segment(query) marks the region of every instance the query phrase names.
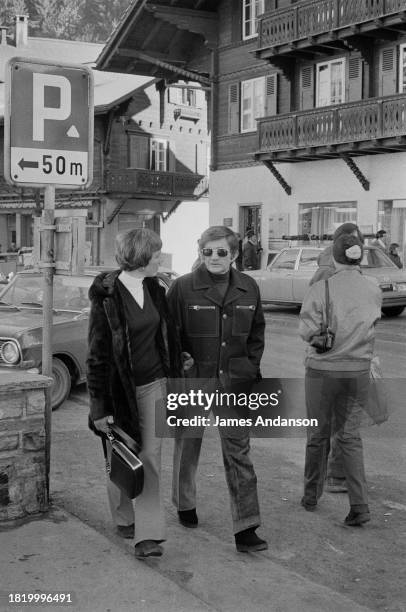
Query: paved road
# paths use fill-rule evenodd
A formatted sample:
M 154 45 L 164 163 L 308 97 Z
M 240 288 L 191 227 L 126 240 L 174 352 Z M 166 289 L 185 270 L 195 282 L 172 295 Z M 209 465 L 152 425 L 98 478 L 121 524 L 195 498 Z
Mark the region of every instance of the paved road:
M 172 440 L 163 440 L 163 485 L 169 532 L 164 557 L 151 565 L 163 578 L 171 580 L 217 610 L 298 612 L 311 604 L 321 612 L 351 612 L 359 606 L 383 612 L 406 612 L 406 435 L 406 414 L 403 397 L 398 402 L 389 421 L 381 426 L 366 429 L 363 434 L 371 508 L 373 519 L 366 527 L 353 529 L 344 527 L 342 521 L 348 509 L 348 496 L 325 494 L 316 513 L 306 513 L 300 506 L 304 453 L 304 438 L 252 439 L 252 453 L 257 472 L 263 523 L 260 533 L 270 542 L 269 552 L 246 556 L 236 555 L 233 545 L 227 493 L 216 429 L 206 430 L 198 476 L 198 495 L 199 529 L 191 531 L 180 527 L 170 500 Z M 87 430 L 87 399 L 84 387 L 76 389 L 70 400 L 53 414 L 52 467 L 51 491 L 55 503 L 127 549 L 130 545 L 114 535 L 106 502 L 102 455 L 99 443 Z M 303 376 L 303 344 L 297 336 L 297 313 L 271 307 L 267 313 L 267 346 L 263 369 L 266 376 Z M 385 372 L 393 375 L 405 372 L 405 317 L 379 322 L 377 344 Z M 302 602 L 289 598 L 290 583 L 294 597 L 307 597 L 304 585 L 327 589 L 327 599 Z M 287 579 L 282 570 L 290 572 Z

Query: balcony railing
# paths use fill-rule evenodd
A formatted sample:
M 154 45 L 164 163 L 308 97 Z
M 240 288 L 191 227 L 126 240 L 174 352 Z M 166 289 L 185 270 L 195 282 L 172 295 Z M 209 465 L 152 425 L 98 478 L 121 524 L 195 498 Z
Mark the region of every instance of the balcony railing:
M 350 26 L 357 25 L 393 15 L 406 10 L 406 0 L 303 0 L 296 5 L 266 13 L 260 20 L 258 29 L 259 33 L 258 44 L 259 49 L 264 49 L 290 43 Z
M 109 170 L 107 177 L 107 191 L 112 192 L 130 193 L 163 196 L 178 198 L 197 198 L 204 194 L 208 188 L 208 178 L 198 174 L 190 173 L 159 172 L 140 169 Z
M 292 113 L 284 115 L 265 118 L 258 120 L 259 147 L 257 158 L 280 159 L 291 162 L 307 156 L 317 157 L 317 147 L 327 149 L 330 156 L 334 156 L 334 148 L 337 147 L 337 154 L 352 151 L 361 143 L 365 152 L 381 149 L 385 149 L 385 139 L 398 139 L 406 135 L 406 93 L 381 98 L 377 98 Z M 311 154 L 307 150 L 313 147 Z M 390 150 L 396 150 L 396 145 Z

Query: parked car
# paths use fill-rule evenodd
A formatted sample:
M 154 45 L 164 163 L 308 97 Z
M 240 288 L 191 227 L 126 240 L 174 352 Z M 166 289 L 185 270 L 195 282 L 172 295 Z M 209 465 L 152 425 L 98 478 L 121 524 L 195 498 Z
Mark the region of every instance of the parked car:
M 301 305 L 309 285 L 310 280 L 317 269 L 317 260 L 323 248 L 307 246 L 303 247 L 292 247 L 283 249 L 265 269 L 245 272 L 256 280 L 260 289 L 262 302 L 267 304 L 288 305 Z M 383 301 L 382 312 L 387 316 L 397 316 L 402 313 L 406 305 L 406 271 L 400 270 L 382 250 L 372 246 L 365 246 L 361 267 L 363 274 L 374 277 L 378 282 L 383 293 Z
M 82 275 L 67 276 L 59 275 L 54 277 L 53 321 L 52 342 L 53 346 L 52 373 L 54 380 L 51 397 L 52 408 L 56 409 L 66 400 L 70 393 L 72 386 L 85 381 L 85 362 L 87 350 L 87 331 L 90 306 L 88 298 L 88 290 L 95 276 L 101 270 L 91 270 Z M 42 335 L 43 315 L 42 311 L 43 281 L 41 274 L 33 271 L 17 273 L 9 283 L 0 289 L 0 368 L 40 368 L 42 357 Z M 158 274 L 160 282 L 167 290 L 174 273 L 166 271 Z

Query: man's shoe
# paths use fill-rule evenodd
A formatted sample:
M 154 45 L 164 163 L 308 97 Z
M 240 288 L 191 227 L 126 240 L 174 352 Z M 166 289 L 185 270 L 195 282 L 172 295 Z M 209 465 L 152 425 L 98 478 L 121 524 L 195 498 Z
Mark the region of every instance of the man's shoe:
M 326 483 L 325 489 L 327 492 L 334 493 L 344 493 L 348 492 L 348 490 L 345 478 L 328 477 Z
M 197 528 L 198 524 L 198 518 L 195 507 L 194 509 L 182 511 L 178 511 L 178 515 L 180 523 L 185 527 L 190 528 Z
M 360 526 L 365 523 L 371 521 L 370 513 L 368 510 L 363 512 L 356 512 L 351 509 L 344 521 L 345 525 L 352 526 Z
M 163 552 L 163 548 L 156 541 L 152 540 L 145 540 L 136 544 L 134 548 L 135 557 L 140 559 L 145 558 L 152 556 L 157 557 L 162 556 Z
M 250 528 L 235 534 L 235 539 L 236 547 L 238 552 L 251 552 L 267 550 L 268 549 L 268 545 L 266 541 L 259 538 L 255 533 L 255 528 Z
M 129 539 L 133 539 L 134 537 L 134 523 L 130 525 L 117 525 L 117 532 L 122 538 Z
M 304 496 L 301 500 L 300 504 L 304 507 L 306 511 L 312 512 L 316 510 L 317 507 L 317 503 L 311 504 L 306 502 L 304 498 Z

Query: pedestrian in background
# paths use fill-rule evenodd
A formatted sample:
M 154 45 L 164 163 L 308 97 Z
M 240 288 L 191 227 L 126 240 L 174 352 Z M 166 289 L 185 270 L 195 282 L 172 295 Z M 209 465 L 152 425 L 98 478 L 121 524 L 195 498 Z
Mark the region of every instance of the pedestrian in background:
M 254 230 L 249 230 L 246 235 L 247 240 L 243 247 L 243 270 L 255 270 L 259 268 L 259 256 L 257 238 L 255 234 Z
M 175 280 L 168 293 L 168 301 L 173 316 L 176 321 L 183 350 L 192 356 L 194 364 L 187 374 L 191 378 L 201 380 L 206 391 L 232 391 L 236 381 L 252 383 L 260 377 L 260 363 L 264 348 L 265 321 L 262 310 L 258 286 L 254 280 L 231 267 L 238 254 L 238 239 L 230 227 L 214 226 L 205 231 L 199 241 L 202 264 L 193 272 Z M 260 513 L 257 492 L 256 476 L 250 456 L 249 430 L 245 427 L 235 428 L 225 436 L 220 426 L 221 445 L 226 478 L 229 491 L 236 547 L 241 552 L 266 550 L 268 544 L 254 533 L 260 524 Z M 175 439 L 173 484 L 173 498 L 181 524 L 187 527 L 197 527 L 198 519 L 196 508 L 196 485 L 195 478 L 203 439 L 179 436 Z
M 165 419 L 166 376 L 176 377 L 182 375 L 180 348 L 167 306 L 165 291 L 156 280 L 162 243 L 158 235 L 149 229 L 134 229 L 116 236 L 116 258 L 120 269 L 113 272 L 100 274 L 93 283 L 89 292 L 91 303 L 88 340 L 87 379 L 90 401 L 90 417 L 95 429 L 105 434 L 109 432 L 109 424 L 113 421 L 140 444 L 141 450 L 139 455 L 144 467 L 144 487 L 135 504 L 108 479 L 108 497 L 113 519 L 121 536 L 134 539 L 136 557 L 161 556 L 163 551 L 161 544 L 165 539 L 165 521 L 161 488 L 161 439 L 155 436 L 155 406 L 160 406 Z
M 389 247 L 388 255 L 395 265 L 399 268 L 403 268 L 403 265 L 398 252 L 399 245 L 396 243 L 391 243 Z
M 238 241 L 238 254 L 235 261 L 235 266 L 238 271 L 243 271 L 243 241 L 240 234 L 236 232 L 236 234 Z
M 328 245 L 319 256 L 318 261 L 318 269 L 315 273 L 310 281 L 310 286 L 318 281 L 330 278 L 336 271 L 336 267 L 334 263 L 333 252 L 334 243 L 341 235 L 350 235 L 358 237 L 361 242 L 364 243 L 364 238 L 357 225 L 351 222 L 347 222 L 339 226 L 334 232 L 332 244 Z M 341 455 L 334 435 L 331 440 L 330 448 L 330 452 L 328 456 L 326 490 L 331 493 L 344 493 L 348 491 L 346 483 Z
M 305 297 L 300 316 L 299 333 L 308 344 L 305 362 L 306 368 L 305 381 L 307 417 L 318 420 L 318 426 L 308 427 L 304 476 L 304 493 L 301 503 L 306 510 L 314 511 L 323 492 L 327 460 L 333 423 L 337 442 L 341 453 L 345 477 L 348 488 L 350 511 L 345 520 L 345 525 L 358 526 L 370 520 L 363 456 L 362 442 L 359 431 L 362 408 L 367 405 L 369 386 L 370 369 L 375 337 L 375 324 L 381 315 L 382 294 L 377 282 L 361 275 L 359 266 L 363 255 L 363 246 L 358 237 L 344 234 L 335 241 L 333 247 L 333 256 L 337 272 L 327 280 L 319 281 L 312 285 Z M 330 328 L 334 339 L 331 349 L 324 352 L 318 347 L 321 327 L 327 316 L 330 323 Z M 326 282 L 329 290 L 329 309 L 327 314 L 327 303 Z
M 371 245 L 376 247 L 380 249 L 385 252 L 386 252 L 386 244 L 385 240 L 386 234 L 387 233 L 385 230 L 381 229 L 375 234 L 375 238 L 371 243 Z

